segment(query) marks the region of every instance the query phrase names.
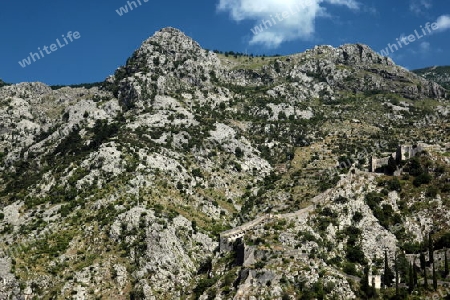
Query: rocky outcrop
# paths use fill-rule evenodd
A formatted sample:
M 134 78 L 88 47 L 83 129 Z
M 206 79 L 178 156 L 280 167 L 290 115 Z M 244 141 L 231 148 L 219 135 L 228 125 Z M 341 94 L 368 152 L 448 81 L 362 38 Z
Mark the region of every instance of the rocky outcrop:
M 399 66 L 395 65 L 393 61 L 387 57 L 383 57 L 371 49 L 367 45 L 357 44 L 349 44 L 336 48 L 329 46 L 318 46 L 311 50 L 307 51 L 300 56 L 306 63 L 302 66 L 305 71 L 314 74 L 329 84 L 333 89 L 338 88 L 344 90 L 350 90 L 354 92 L 371 93 L 390 93 L 401 90 L 401 94 L 406 98 L 413 99 L 420 99 L 425 97 L 434 98 L 444 98 L 448 97 L 448 92 L 436 83 L 427 81 Z

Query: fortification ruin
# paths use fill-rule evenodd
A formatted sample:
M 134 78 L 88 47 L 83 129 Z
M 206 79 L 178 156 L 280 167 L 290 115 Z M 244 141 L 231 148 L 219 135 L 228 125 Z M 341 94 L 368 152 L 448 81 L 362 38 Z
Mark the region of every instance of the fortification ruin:
M 219 247 L 221 252 L 228 251 L 233 251 L 233 243 L 238 239 L 243 237 L 248 231 L 256 229 L 262 227 L 267 223 L 276 218 L 271 214 L 266 214 L 251 221 L 234 228 L 221 233 L 220 236 Z
M 392 153 L 386 157 L 378 158 L 372 156 L 370 161 L 369 170 L 371 172 L 376 172 L 389 164 L 389 161 L 392 159 L 397 163 L 408 159 L 423 151 L 426 147 L 426 144 L 420 143 L 416 145 L 401 145 L 398 147 L 396 152 Z

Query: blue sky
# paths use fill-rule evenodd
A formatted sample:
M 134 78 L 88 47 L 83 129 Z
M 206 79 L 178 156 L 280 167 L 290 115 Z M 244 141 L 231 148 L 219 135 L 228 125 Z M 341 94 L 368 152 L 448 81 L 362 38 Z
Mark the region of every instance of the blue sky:
M 450 2 L 446 0 L 226 0 L 165 1 L 145 0 L 134 0 L 138 7 L 120 15 L 115 11 L 128 5 L 126 0 L 112 0 L 44 1 L 23 0 L 19 1 L 4 1 L 0 10 L 0 36 L 2 43 L 0 59 L 0 78 L 7 82 L 39 81 L 49 84 L 72 84 L 86 82 L 102 81 L 126 60 L 141 43 L 161 28 L 169 26 L 178 28 L 196 40 L 204 48 L 260 54 L 289 54 L 301 52 L 320 44 L 338 46 L 347 43 L 365 43 L 378 52 L 391 44 L 390 55 L 395 62 L 409 69 L 438 65 L 450 65 Z M 425 28 L 427 23 L 439 22 L 439 29 L 424 29 L 428 35 L 422 34 L 421 27 Z M 396 37 L 408 42 L 395 49 Z M 255 35 L 255 26 L 260 26 L 265 21 L 264 29 Z M 23 68 L 18 62 L 28 58 L 30 64 Z M 30 52 L 39 53 L 40 59 L 34 56 L 35 62 L 29 57 Z M 417 36 L 412 43 L 406 39 L 411 34 Z M 74 38 L 75 31 L 79 33 L 78 39 Z M 68 40 L 69 30 L 73 36 Z M 43 51 L 41 57 L 38 47 Z

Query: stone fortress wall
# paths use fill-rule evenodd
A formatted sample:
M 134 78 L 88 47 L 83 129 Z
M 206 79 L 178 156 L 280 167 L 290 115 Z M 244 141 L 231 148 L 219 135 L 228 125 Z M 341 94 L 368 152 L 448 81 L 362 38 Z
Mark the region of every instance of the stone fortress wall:
M 233 243 L 238 239 L 244 237 L 245 233 L 249 231 L 263 226 L 267 223 L 276 218 L 271 214 L 265 214 L 251 221 L 229 230 L 225 231 L 220 234 L 220 250 L 221 252 L 225 251 L 229 251 L 233 250 Z
M 389 159 L 393 158 L 396 161 L 403 161 L 415 156 L 418 153 L 422 152 L 428 145 L 421 143 L 416 144 L 418 145 L 400 145 L 397 149 L 397 151 L 386 157 L 381 158 L 371 157 L 369 169 L 370 172 L 375 172 L 379 168 L 388 165 Z

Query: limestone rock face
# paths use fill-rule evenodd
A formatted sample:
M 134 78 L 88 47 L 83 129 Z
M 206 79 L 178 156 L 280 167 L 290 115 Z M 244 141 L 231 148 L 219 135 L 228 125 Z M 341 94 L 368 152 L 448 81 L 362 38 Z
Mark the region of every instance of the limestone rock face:
M 21 292 L 21 290 L 19 286 L 19 282 L 11 271 L 11 258 L 7 257 L 0 257 L 0 298 L 4 299 L 13 298 L 18 298 L 21 294 L 25 294 L 25 291 Z
M 337 48 L 339 57 L 336 62 L 340 64 L 351 65 L 364 65 L 379 64 L 389 66 L 395 66 L 394 62 L 388 57 L 382 57 L 374 52 L 373 50 L 366 45 L 360 44 L 347 44 Z

